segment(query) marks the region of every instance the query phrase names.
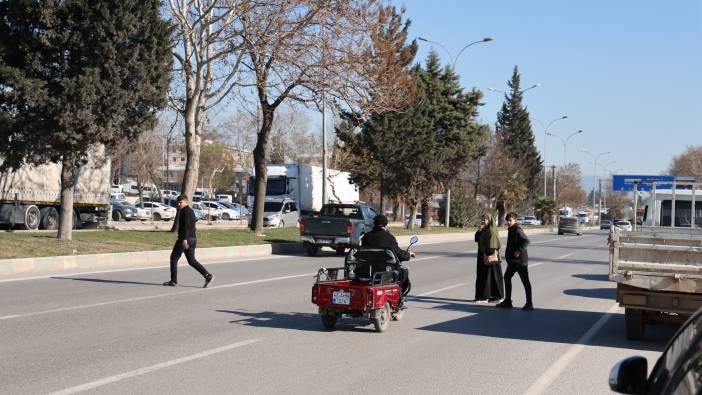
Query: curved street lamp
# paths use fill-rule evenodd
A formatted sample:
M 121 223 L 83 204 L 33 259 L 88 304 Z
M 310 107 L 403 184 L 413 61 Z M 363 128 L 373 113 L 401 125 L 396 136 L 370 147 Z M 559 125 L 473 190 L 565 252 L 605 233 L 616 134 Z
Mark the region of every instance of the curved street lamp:
M 519 93 L 523 93 L 522 94 L 527 91 L 538 87 L 542 85 L 539 83 L 537 83 L 525 89 L 519 91 Z M 505 91 L 499 90 L 492 87 L 487 87 L 487 90 L 498 93 L 501 93 L 506 95 L 508 93 Z
M 455 58 L 453 58 L 451 51 L 446 47 L 440 43 L 429 39 L 420 35 L 418 38 L 421 41 L 432 43 L 437 45 L 444 49 L 448 55 L 451 61 L 451 66 L 452 70 L 455 70 L 455 66 L 462 53 L 469 47 L 475 44 L 492 41 L 494 39 L 490 37 L 486 37 L 481 40 L 469 43 L 463 47 Z M 446 196 L 446 226 L 448 229 L 450 222 L 450 189 L 447 189 Z M 381 200 L 381 210 L 383 204 Z
M 543 158 L 544 178 L 544 196 L 547 196 L 547 188 L 546 165 L 546 161 L 545 157 L 546 151 L 546 140 L 549 128 L 556 122 L 562 120 L 569 118 L 566 114 L 562 116 L 551 120 L 545 127 L 542 122 L 535 118 L 532 118 L 536 121 L 544 128 L 543 154 L 542 160 Z
M 566 158 L 566 150 L 568 141 L 573 137 L 578 134 L 584 133 L 583 132 L 583 130 L 579 130 L 570 134 L 567 138 L 563 139 L 562 137 L 556 134 L 548 132 L 544 133 L 548 136 L 551 136 L 556 137 L 560 140 L 563 146 L 563 166 L 565 166 Z

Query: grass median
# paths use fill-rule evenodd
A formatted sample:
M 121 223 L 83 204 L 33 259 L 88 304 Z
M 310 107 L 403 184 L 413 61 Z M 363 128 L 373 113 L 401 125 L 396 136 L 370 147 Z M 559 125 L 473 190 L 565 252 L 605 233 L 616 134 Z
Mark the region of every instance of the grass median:
M 7 259 L 35 257 L 113 253 L 171 249 L 176 238 L 176 234 L 163 230 L 133 230 L 73 231 L 73 241 L 61 241 L 56 238 L 57 232 L 31 232 L 17 231 L 0 233 L 0 259 Z M 292 242 L 300 242 L 299 230 L 295 228 L 281 228 L 279 229 L 264 229 L 264 236 L 257 236 L 249 229 L 214 229 L 197 231 L 198 248 L 235 246 Z M 449 233 L 475 231 L 473 229 L 436 227 L 410 230 L 394 226 L 390 231 L 395 235 Z

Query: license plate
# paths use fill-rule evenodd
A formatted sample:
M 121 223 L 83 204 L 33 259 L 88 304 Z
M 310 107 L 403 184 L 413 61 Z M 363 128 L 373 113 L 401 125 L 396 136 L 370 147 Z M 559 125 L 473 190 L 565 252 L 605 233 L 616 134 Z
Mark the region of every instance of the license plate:
M 332 294 L 332 304 L 349 305 L 350 303 L 350 293 L 342 291 L 334 291 Z
M 331 244 L 332 242 L 332 240 L 328 239 L 318 239 L 317 242 L 319 244 Z

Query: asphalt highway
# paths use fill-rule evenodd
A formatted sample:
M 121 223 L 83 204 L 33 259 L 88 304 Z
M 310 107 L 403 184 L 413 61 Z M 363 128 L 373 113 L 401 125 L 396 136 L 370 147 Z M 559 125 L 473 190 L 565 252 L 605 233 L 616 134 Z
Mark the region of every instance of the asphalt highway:
M 523 312 L 524 291 L 517 275 L 513 280 L 514 310 L 497 309 L 491 304 L 473 304 L 477 244 L 471 238 L 463 242 L 417 244 L 417 258 L 409 263 L 413 287 L 408 309 L 401 321 L 393 321 L 385 333 L 375 333 L 371 323 L 358 319 L 342 318 L 334 331 L 325 331 L 309 295 L 317 268 L 342 266 L 342 259 L 329 250 L 314 258 L 294 254 L 207 264 L 216 277 L 211 289 L 201 289 L 203 280 L 191 267 L 180 266 L 179 287 L 163 287 L 161 283 L 169 279 L 167 261 L 161 267 L 20 280 L 2 280 L 0 289 L 0 393 L 99 393 L 103 394 L 284 393 L 325 394 L 335 393 L 484 394 L 609 394 L 607 379 L 610 368 L 623 357 L 641 354 L 649 359 L 649 369 L 677 328 L 668 326 L 647 327 L 646 340 L 634 342 L 625 340 L 623 310 L 615 303 L 615 284 L 607 280 L 607 233 L 591 230 L 582 236 L 532 235 L 529 252 L 535 311 Z

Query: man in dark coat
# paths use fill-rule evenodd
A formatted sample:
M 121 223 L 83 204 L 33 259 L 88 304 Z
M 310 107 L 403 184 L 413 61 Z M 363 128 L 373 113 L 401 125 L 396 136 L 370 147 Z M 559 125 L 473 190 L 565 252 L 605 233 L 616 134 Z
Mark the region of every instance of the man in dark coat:
M 392 250 L 397 256 L 400 261 L 407 261 L 414 256 L 414 252 L 409 252 L 400 248 L 395 237 L 387 231 L 388 218 L 383 215 L 379 215 L 374 218 L 374 227 L 372 231 L 365 234 L 362 240 L 362 246 L 374 248 L 384 248 Z
M 518 273 L 524 287 L 526 295 L 526 303 L 522 310 L 529 311 L 533 310 L 532 295 L 532 290 L 528 275 L 528 258 L 527 247 L 530 241 L 522 229 L 516 222 L 518 216 L 515 212 L 511 212 L 506 215 L 506 220 L 508 227 L 508 233 L 507 246 L 505 252 L 505 256 L 508 266 L 504 276 L 506 296 L 504 301 L 496 306 L 504 308 L 512 308 L 511 292 L 512 288 L 511 284 L 511 280 L 515 273 Z
M 173 248 L 170 258 L 170 268 L 171 280 L 163 283 L 164 286 L 177 286 L 177 269 L 178 261 L 183 253 L 185 254 L 188 264 L 197 270 L 205 279 L 204 288 L 208 288 L 214 278 L 214 276 L 205 269 L 195 258 L 195 250 L 197 242 L 196 235 L 196 220 L 194 212 L 188 204 L 187 198 L 183 194 L 177 198 L 177 202 L 179 209 L 178 218 L 178 238 Z

